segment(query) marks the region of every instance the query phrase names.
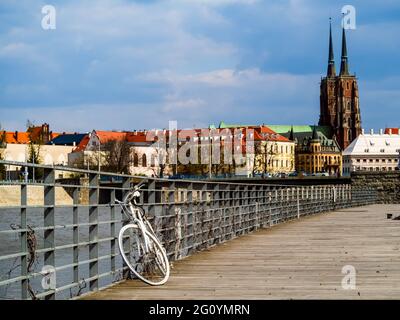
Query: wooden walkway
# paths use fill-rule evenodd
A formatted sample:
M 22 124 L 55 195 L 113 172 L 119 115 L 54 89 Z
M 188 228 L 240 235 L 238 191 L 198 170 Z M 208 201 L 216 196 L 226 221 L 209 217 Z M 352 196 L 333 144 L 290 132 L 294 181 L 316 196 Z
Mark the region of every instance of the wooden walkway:
M 151 287 L 139 281 L 128 281 L 110 288 L 88 295 L 85 299 L 375 299 L 400 299 L 400 220 L 386 220 L 386 213 L 394 213 L 400 215 L 400 205 L 374 205 L 366 207 L 354 208 L 308 217 L 259 231 L 233 240 L 179 261 L 174 262 L 170 279 L 166 285 L 159 287 Z M 343 276 L 341 272 L 344 265 L 353 265 L 357 273 L 355 290 L 343 290 L 341 284 Z

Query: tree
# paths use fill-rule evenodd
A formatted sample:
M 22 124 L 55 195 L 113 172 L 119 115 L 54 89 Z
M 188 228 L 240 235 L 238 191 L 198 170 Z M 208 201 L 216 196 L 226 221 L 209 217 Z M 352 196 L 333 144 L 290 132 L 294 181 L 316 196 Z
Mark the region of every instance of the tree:
M 5 131 L 2 130 L 1 123 L 0 125 L 0 129 L 1 133 L 0 138 L 0 160 L 4 160 L 4 151 L 6 147 L 6 135 Z M 6 168 L 4 164 L 0 164 L 0 180 L 4 180 L 6 177 Z
M 41 162 L 40 149 L 40 145 L 36 145 L 31 142 L 30 142 L 28 146 L 28 163 L 36 164 L 40 164 Z M 42 168 L 37 168 L 29 167 L 28 170 L 28 179 L 30 179 L 34 180 L 39 179 L 39 180 L 43 178 L 44 172 Z M 23 170 L 24 168 L 20 169 Z
M 104 161 L 102 165 L 105 170 L 110 172 L 119 173 L 128 173 L 131 163 L 131 147 L 127 141 L 123 140 L 110 140 L 102 145 L 102 151 L 105 151 L 102 154 Z
M 268 173 L 269 169 L 273 162 L 274 158 L 277 154 L 277 143 L 268 143 L 268 141 L 264 141 L 255 141 L 254 147 L 255 153 L 254 151 L 254 156 L 253 175 L 254 175 L 261 170 L 262 175 L 263 177 Z
M 34 127 L 34 123 L 28 119 L 27 118 L 26 127 L 28 129 L 29 129 L 33 127 Z
M 4 180 L 6 177 L 6 169 L 4 164 L 0 164 L 0 180 Z M 0 160 L 4 160 L 4 156 L 3 154 L 4 150 L 0 145 Z

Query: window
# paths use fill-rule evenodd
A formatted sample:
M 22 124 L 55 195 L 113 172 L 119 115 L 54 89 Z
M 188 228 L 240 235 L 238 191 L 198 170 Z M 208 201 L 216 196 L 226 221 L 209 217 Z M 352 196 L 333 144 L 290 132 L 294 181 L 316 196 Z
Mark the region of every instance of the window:
M 383 153 L 385 152 L 385 149 L 380 149 L 380 152 Z
M 155 167 L 156 165 L 156 156 L 153 154 L 151 157 L 151 164 L 150 162 L 151 167 Z
M 133 159 L 133 163 L 134 167 L 138 167 L 139 165 L 139 158 L 137 153 L 135 153 Z
M 146 154 L 143 154 L 142 157 L 142 165 L 143 167 L 147 167 L 147 158 Z

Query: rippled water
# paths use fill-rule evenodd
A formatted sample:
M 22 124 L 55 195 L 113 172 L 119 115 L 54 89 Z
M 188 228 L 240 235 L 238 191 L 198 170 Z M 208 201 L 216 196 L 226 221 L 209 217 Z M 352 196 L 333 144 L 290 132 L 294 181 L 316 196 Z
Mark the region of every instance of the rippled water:
M 17 233 L 11 234 L 0 233 L 0 256 L 11 254 L 19 252 L 20 246 L 19 236 Z M 21 271 L 19 266 L 20 258 L 14 259 L 0 260 L 0 281 L 19 276 Z M 3 208 L 0 208 L 0 231 L 10 230 L 10 224 L 20 224 L 20 210 L 12 208 Z M 55 208 L 55 224 L 64 226 L 73 223 L 73 215 L 72 208 Z M 43 209 L 37 208 L 27 208 L 27 224 L 33 227 L 42 227 L 44 218 Z M 20 288 L 21 284 L 19 282 L 4 286 L 0 286 L 0 299 L 20 299 Z M 71 227 L 65 227 L 60 229 L 55 229 L 55 242 L 57 246 L 73 243 L 73 233 Z M 73 253 L 72 248 L 57 250 L 55 255 L 56 267 L 73 263 Z M 73 272 L 72 267 L 57 271 L 56 275 L 57 287 L 67 285 L 73 283 Z M 39 276 L 32 279 L 30 282 L 34 292 L 39 293 L 45 291 L 41 286 L 42 276 Z M 103 260 L 99 261 L 99 274 L 110 271 L 112 259 L 108 258 Z M 56 295 L 56 299 L 66 299 L 77 294 L 79 288 L 76 287 L 70 290 L 69 289 Z M 99 225 L 99 239 L 111 236 L 111 228 L 109 224 Z M 83 226 L 79 228 L 79 241 L 89 241 L 89 226 Z M 99 256 L 110 254 L 111 243 L 107 241 L 99 244 Z M 83 223 L 88 222 L 89 212 L 87 207 L 79 208 L 79 223 Z M 110 220 L 110 208 L 99 208 L 99 221 L 105 221 Z M 37 257 L 33 272 L 40 272 L 43 266 L 43 262 L 44 258 L 43 254 L 37 254 Z M 89 264 L 84 264 L 79 267 L 79 279 L 86 278 L 89 276 Z M 79 249 L 79 261 L 87 260 L 89 256 L 88 246 L 81 246 Z M 44 239 L 43 230 L 35 231 L 38 248 L 44 248 Z M 119 275 L 114 276 L 108 276 L 98 280 L 100 287 L 108 284 L 117 279 Z M 119 254 L 116 258 L 116 265 L 118 269 L 122 265 L 122 261 Z M 117 233 L 122 224 L 116 223 L 116 231 Z M 88 288 L 83 288 L 80 293 L 86 293 Z M 117 209 L 116 216 L 120 217 Z

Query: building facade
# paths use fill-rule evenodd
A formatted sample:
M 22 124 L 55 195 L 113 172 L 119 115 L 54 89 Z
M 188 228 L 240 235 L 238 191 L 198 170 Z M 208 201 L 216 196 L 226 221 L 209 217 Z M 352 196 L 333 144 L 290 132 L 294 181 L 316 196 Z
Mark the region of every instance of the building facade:
M 376 133 L 372 130 L 368 133 L 363 132 L 343 151 L 343 174 L 348 176 L 355 171 L 393 171 L 399 169 L 400 139 L 400 135 L 398 130 L 387 129 L 386 131 L 382 130 Z
M 254 141 L 255 145 L 254 160 L 255 158 L 253 171 L 257 174 L 272 174 L 285 173 L 287 174 L 295 171 L 295 143 L 287 138 L 277 133 L 265 126 L 261 126 L 259 127 L 253 128 L 255 137 Z
M 357 136 L 361 134 L 361 119 L 359 101 L 359 93 L 356 75 L 350 74 L 347 52 L 346 34 L 344 27 L 342 31 L 342 48 L 340 73 L 336 75 L 331 28 L 330 26 L 328 67 L 326 77 L 322 78 L 320 86 L 320 113 L 319 126 L 331 126 L 332 133 L 342 150 L 344 150 Z
M 333 139 L 327 138 L 322 132 L 317 130 L 315 126 L 311 135 L 309 132 L 296 132 L 292 129 L 287 135 L 289 139 L 295 142 L 295 168 L 298 173 L 304 173 L 308 175 L 323 173 L 330 175 L 340 176 L 342 172 L 342 156 L 340 148 L 337 142 Z
M 68 155 L 72 152 L 73 148 L 72 146 L 63 146 L 43 145 L 21 144 L 6 144 L 2 150 L 2 155 L 3 159 L 10 161 L 19 162 L 28 162 L 29 158 L 30 148 L 34 148 L 38 155 L 39 164 L 50 165 L 64 166 L 68 165 Z M 20 174 L 21 166 L 6 166 L 7 175 L 6 176 L 10 179 L 18 179 Z M 63 172 L 60 172 L 58 178 L 63 176 Z

